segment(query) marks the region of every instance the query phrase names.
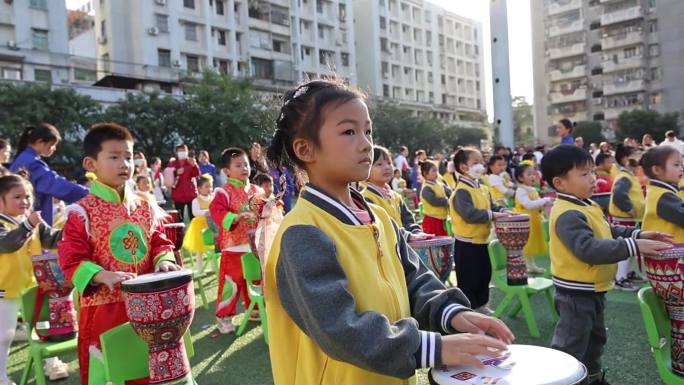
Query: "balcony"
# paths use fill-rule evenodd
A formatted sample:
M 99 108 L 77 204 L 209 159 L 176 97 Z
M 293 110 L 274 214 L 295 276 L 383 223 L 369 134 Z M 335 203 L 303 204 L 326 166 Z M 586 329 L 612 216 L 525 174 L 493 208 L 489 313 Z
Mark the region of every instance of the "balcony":
M 564 57 L 576 56 L 579 55 L 584 54 L 585 50 L 585 43 L 577 43 L 571 46 L 553 48 L 548 50 L 548 55 L 549 59 L 556 59 Z
M 582 31 L 584 26 L 583 19 L 579 19 L 571 23 L 562 25 L 554 25 L 549 27 L 548 34 L 549 37 L 553 37 L 574 32 Z
M 586 75 L 587 70 L 586 65 L 579 65 L 572 69 L 574 70 L 564 72 L 560 70 L 554 70 L 550 72 L 550 81 L 558 81 L 562 80 L 575 78 L 587 76 Z
M 602 37 L 601 42 L 602 49 L 605 50 L 636 44 L 643 43 L 644 36 L 642 31 L 633 31 L 631 32 L 622 33 L 612 36 Z
M 550 4 L 547 10 L 547 15 L 554 15 L 566 12 L 572 10 L 576 9 L 581 8 L 582 4 L 582 0 L 568 0 L 562 1 L 563 0 Z
M 645 90 L 645 84 L 644 80 L 633 80 L 628 82 L 622 83 L 616 83 L 608 84 L 604 85 L 604 95 L 612 95 L 624 93 L 629 93 L 641 91 Z
M 550 114 L 551 122 L 557 122 L 563 119 L 569 119 L 576 122 L 580 121 L 584 121 L 588 120 L 588 114 L 586 110 L 585 111 L 557 114 Z
M 631 7 L 611 12 L 604 13 L 601 17 L 601 25 L 604 26 L 643 17 L 643 9 L 639 6 Z
M 551 104 L 560 104 L 569 102 L 586 100 L 587 93 L 586 88 L 579 88 L 574 90 L 575 91 L 570 93 L 564 92 L 554 92 L 550 93 L 549 98 Z
M 605 61 L 602 63 L 603 73 L 608 73 L 627 69 L 634 68 L 638 68 L 644 65 L 642 56 L 636 56 L 630 58 L 620 59 L 616 62 L 612 60 Z

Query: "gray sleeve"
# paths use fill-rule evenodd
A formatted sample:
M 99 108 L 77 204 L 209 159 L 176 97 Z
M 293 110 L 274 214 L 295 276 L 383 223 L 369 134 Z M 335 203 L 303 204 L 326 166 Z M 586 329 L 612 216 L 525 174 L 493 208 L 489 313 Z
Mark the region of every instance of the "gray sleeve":
M 492 218 L 492 214 L 490 210 L 479 209 L 475 208 L 470 194 L 464 190 L 457 190 L 452 201 L 453 208 L 467 223 L 486 223 L 490 222 Z
M 675 224 L 681 227 L 684 227 L 684 203 L 681 198 L 672 193 L 664 193 L 657 203 L 656 214 L 661 218 L 667 221 Z
M 48 249 L 52 249 L 56 248 L 59 240 L 61 240 L 62 234 L 62 230 L 56 230 L 46 224 L 41 224 L 39 228 L 39 234 L 42 246 Z
M 403 226 L 406 231 L 413 233 L 420 232 L 421 230 L 421 226 L 415 223 L 415 219 L 412 213 L 403 200 L 402 200 L 400 204 L 400 214 Z
M 445 184 L 447 183 L 443 183 L 443 185 L 445 192 L 446 197 L 449 198 L 452 194 L 452 190 Z
M 633 205 L 629 197 L 629 191 L 632 185 L 631 181 L 627 178 L 620 178 L 614 185 L 612 195 L 613 203 L 622 211 L 628 213 L 632 211 Z
M 13 230 L 8 230 L 4 225 L 0 223 L 0 253 L 11 253 L 20 249 L 28 240 L 32 233 L 33 228 L 28 221 L 24 221 L 23 223 Z
M 579 259 L 584 262 L 592 265 L 611 264 L 638 255 L 638 248 L 634 238 L 596 239 L 593 232 L 588 223 L 586 216 L 578 210 L 570 210 L 560 215 L 557 220 L 555 230 L 562 243 Z
M 437 277 L 428 269 L 414 250 L 409 246 L 398 228 L 394 228 L 399 240 L 398 249 L 404 271 L 413 317 L 418 321 L 420 329 L 452 334 L 456 332 L 450 325 L 454 316 L 463 311 L 469 310 L 470 302 L 460 289 L 456 288 L 447 289 Z
M 438 198 L 433 189 L 425 184 L 423 184 L 421 191 L 421 197 L 427 201 L 430 205 L 440 207 L 448 207 L 448 197 Z
M 296 225 L 287 229 L 282 236 L 280 255 L 276 268 L 276 277 L 278 290 L 283 307 L 299 328 L 317 343 L 325 353 L 337 360 L 344 361 L 371 371 L 399 378 L 407 378 L 414 375 L 417 367 L 441 365 L 441 339 L 439 334 L 419 330 L 418 322 L 412 318 L 405 318 L 392 323 L 382 314 L 373 311 L 357 312 L 354 298 L 347 288 L 347 277 L 337 258 L 335 243 L 318 228 L 308 225 Z M 431 348 L 435 356 L 424 359 Z M 433 365 L 421 365 L 427 362 Z

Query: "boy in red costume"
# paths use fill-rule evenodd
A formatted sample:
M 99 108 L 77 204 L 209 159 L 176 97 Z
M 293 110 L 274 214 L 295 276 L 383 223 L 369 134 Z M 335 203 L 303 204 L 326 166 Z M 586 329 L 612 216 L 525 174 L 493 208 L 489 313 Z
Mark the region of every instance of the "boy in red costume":
M 128 321 L 119 283 L 140 274 L 181 269 L 175 263 L 172 244 L 164 235 L 161 221 L 162 217 L 150 202 L 135 193 L 126 186 L 133 173 L 133 139 L 128 129 L 113 123 L 101 123 L 93 126 L 84 139 L 84 168 L 97 176 L 90 189 L 90 193 L 67 209 L 62 241 L 58 244 L 59 264 L 65 274 L 73 283 L 80 295 L 78 350 L 80 372 L 82 384 L 88 384 L 90 359 L 97 356 L 100 349 L 99 334 Z M 91 380 L 105 380 L 92 375 Z
M 250 244 L 249 233 L 255 231 L 258 221 L 256 214 L 256 202 L 252 202 L 257 195 L 263 194 L 263 190 L 255 185 L 249 183 L 250 165 L 245 151 L 238 148 L 229 148 L 223 151 L 221 158 L 221 163 L 228 180 L 224 187 L 215 189 L 215 196 L 209 207 L 211 217 L 219 226 L 219 245 L 222 251 L 216 312 L 218 329 L 223 334 L 231 333 L 236 329 L 232 323 L 232 318 L 236 313 L 236 304 L 241 293 L 245 309 L 249 306 L 249 299 L 241 265 L 241 257 L 245 252 L 233 249 L 239 246 L 244 248 Z

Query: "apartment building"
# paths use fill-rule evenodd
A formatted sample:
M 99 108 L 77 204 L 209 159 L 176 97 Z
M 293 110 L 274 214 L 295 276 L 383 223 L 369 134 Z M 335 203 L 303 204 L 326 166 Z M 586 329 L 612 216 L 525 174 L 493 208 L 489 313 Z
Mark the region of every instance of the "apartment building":
M 442 8 L 422 0 L 354 0 L 354 9 L 358 84 L 376 98 L 393 101 L 402 107 L 412 109 L 417 115 L 434 117 L 451 124 L 481 127 L 485 112 L 485 104 L 482 31 L 482 24 L 449 12 Z
M 684 1 L 674 0 L 532 0 L 532 15 L 535 126 L 537 138 L 544 142 L 551 142 L 558 120 L 565 118 L 575 121 L 597 121 L 603 124 L 608 134 L 616 128 L 617 118 L 624 111 L 640 109 L 668 112 L 679 111 L 684 105 L 684 71 L 684 25 L 680 22 L 684 14 Z

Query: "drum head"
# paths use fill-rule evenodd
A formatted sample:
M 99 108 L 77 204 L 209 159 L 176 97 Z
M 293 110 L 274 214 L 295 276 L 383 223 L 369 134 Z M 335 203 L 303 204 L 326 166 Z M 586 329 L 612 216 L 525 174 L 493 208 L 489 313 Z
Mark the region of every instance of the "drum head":
M 495 222 L 514 222 L 525 221 L 529 221 L 530 217 L 526 214 L 516 214 L 514 215 L 510 215 L 502 217 L 497 218 L 496 217 Z
M 178 271 L 162 272 L 141 275 L 133 279 L 128 280 L 121 282 L 121 289 L 125 292 L 138 293 L 157 292 L 181 286 L 193 280 L 193 272 L 189 269 L 182 269 Z
M 509 351 L 510 355 L 503 359 L 489 359 L 483 356 L 481 360 L 485 365 L 485 369 L 477 369 L 467 366 L 450 367 L 445 370 L 432 369 L 430 374 L 434 383 L 441 385 L 471 385 L 487 383 L 495 383 L 499 385 L 570 385 L 579 384 L 586 376 L 587 372 L 585 367 L 578 360 L 566 353 L 549 348 L 527 345 L 509 345 Z
M 439 247 L 443 246 L 452 245 L 454 241 L 454 238 L 447 236 L 437 236 L 425 240 L 409 241 L 408 244 L 414 249 L 418 248 Z

